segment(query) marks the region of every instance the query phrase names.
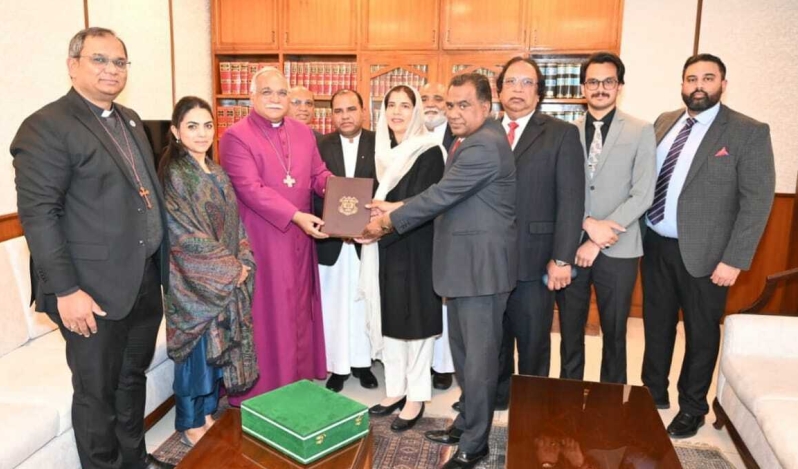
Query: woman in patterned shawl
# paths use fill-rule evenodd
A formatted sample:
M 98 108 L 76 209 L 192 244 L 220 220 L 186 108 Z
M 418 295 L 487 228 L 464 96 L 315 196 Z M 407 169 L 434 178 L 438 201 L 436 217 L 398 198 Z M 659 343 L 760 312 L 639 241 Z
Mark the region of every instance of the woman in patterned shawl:
M 170 140 L 159 165 L 159 176 L 164 187 L 170 243 L 170 289 L 166 296 L 167 343 L 169 356 L 175 361 L 176 430 L 180 432 L 182 443 L 191 446 L 213 425 L 212 414 L 218 409 L 219 381 L 223 378 L 226 391 L 231 394 L 241 393 L 252 387 L 258 376 L 252 333 L 251 304 L 254 273 L 254 260 L 238 210 L 235 195 L 227 175 L 212 159 L 214 128 L 211 109 L 207 102 L 197 97 L 184 97 L 176 105 L 173 113 Z

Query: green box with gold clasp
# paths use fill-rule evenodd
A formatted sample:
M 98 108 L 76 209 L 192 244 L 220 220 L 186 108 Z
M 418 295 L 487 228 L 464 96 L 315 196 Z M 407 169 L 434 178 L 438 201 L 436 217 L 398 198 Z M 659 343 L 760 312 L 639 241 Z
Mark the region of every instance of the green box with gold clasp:
M 261 441 L 303 464 L 314 461 L 350 444 L 367 435 L 369 430 L 368 408 L 364 405 L 306 380 L 302 380 L 241 402 L 241 421 L 244 432 L 254 438 Z

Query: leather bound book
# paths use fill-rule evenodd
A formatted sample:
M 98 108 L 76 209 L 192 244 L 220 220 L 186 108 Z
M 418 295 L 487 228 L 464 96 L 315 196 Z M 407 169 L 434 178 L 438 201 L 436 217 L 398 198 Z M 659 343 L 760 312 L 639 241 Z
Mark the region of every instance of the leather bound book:
M 352 238 L 359 237 L 370 220 L 370 210 L 364 206 L 372 201 L 373 178 L 358 178 L 328 177 L 326 185 L 322 218 L 325 223 L 320 230 L 333 237 L 346 238 Z

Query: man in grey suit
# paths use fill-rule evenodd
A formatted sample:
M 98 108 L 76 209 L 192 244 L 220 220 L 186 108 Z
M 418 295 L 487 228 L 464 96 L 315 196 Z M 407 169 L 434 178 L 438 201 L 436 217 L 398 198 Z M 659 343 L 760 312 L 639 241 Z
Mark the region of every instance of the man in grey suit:
M 587 102 L 587 115 L 576 122 L 584 150 L 586 187 L 583 241 L 576 253 L 575 263 L 578 267 L 578 275 L 567 288 L 556 292 L 560 316 L 561 346 L 561 378 L 584 379 L 584 330 L 590 306 L 591 285 L 595 286 L 603 340 L 600 378 L 602 382 L 623 383 L 627 382 L 626 326 L 642 248 L 639 220 L 653 201 L 656 173 L 654 126 L 616 109 L 616 100 L 624 85 L 625 66 L 617 54 L 601 52 L 590 56 L 581 68 L 581 83 Z
M 147 454 L 144 438 L 144 414 L 146 391 L 146 370 L 153 357 L 158 329 L 163 316 L 161 288 L 168 289 L 168 240 L 163 199 L 157 180 L 152 152 L 139 116 L 132 110 L 113 102 L 125 87 L 129 66 L 125 44 L 110 30 L 93 27 L 78 32 L 70 42 L 67 64 L 73 88 L 63 97 L 35 112 L 22 123 L 11 145 L 16 177 L 18 212 L 32 256 L 37 311 L 45 311 L 58 326 L 66 344 L 66 356 L 73 382 L 72 421 L 82 468 L 151 468 L 170 467 Z
M 734 284 L 741 270 L 749 268 L 769 215 L 775 188 L 774 160 L 768 126 L 730 109 L 719 102 L 726 87 L 726 67 L 719 58 L 709 54 L 701 54 L 688 58 L 683 69 L 682 96 L 687 108 L 661 114 L 655 122 L 658 176 L 653 204 L 646 214 L 647 233 L 644 238 L 643 279 L 645 346 L 642 381 L 650 390 L 659 408 L 669 408 L 668 386 L 679 308 L 683 312 L 686 349 L 678 385 L 680 410 L 667 429 L 672 438 L 694 437 L 708 412 L 706 396 L 711 383 L 720 343 L 719 325 L 724 312 L 728 288 Z
M 399 203 L 374 202 L 375 215 L 363 236 L 374 238 L 394 229 L 400 233 L 408 232 L 426 221 L 434 218 L 433 282 L 436 293 L 447 299 L 450 342 L 457 380 L 468 397 L 461 404 L 461 412 L 450 429 L 426 432 L 427 438 L 440 443 L 459 444 L 458 452 L 442 467 L 446 469 L 473 467 L 488 454 L 488 437 L 492 423 L 502 334 L 502 319 L 508 297 L 516 284 L 517 266 L 515 214 L 516 187 L 514 157 L 499 122 L 488 119 L 491 107 L 491 90 L 487 78 L 479 74 L 465 74 L 452 78 L 447 95 L 447 119 L 457 139 L 450 150 L 442 180 L 415 197 Z

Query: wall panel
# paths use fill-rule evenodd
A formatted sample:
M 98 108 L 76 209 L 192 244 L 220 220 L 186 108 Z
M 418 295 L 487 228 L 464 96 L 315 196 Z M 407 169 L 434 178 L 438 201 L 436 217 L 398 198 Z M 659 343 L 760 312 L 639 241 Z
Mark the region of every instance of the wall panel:
M 211 65 L 211 59 L 210 0 L 172 0 L 172 11 L 174 36 L 175 78 L 175 93 L 176 99 L 189 95 L 197 96 L 212 102 L 213 95 Z
M 169 21 L 169 3 L 164 0 L 119 0 L 111 2 L 104 0 L 87 0 L 89 25 L 106 27 L 115 31 L 125 42 L 132 65 L 130 69 L 126 88 L 117 100 L 121 104 L 128 106 L 138 112 L 142 119 L 170 119 L 172 107 L 172 72 Z
M 16 196 L 14 188 L 12 160 L 8 153 L 9 146 L 21 122 L 29 115 L 46 104 L 65 94 L 70 86 L 66 63 L 68 52 L 68 43 L 72 36 L 84 26 L 82 0 L 30 0 L 20 1 L 2 0 L 0 4 L 3 19 L 0 31 L 0 61 L 3 65 L 3 71 L 0 75 L 0 107 L 3 111 L 3 117 L 0 121 L 0 198 L 0 214 L 16 212 Z

